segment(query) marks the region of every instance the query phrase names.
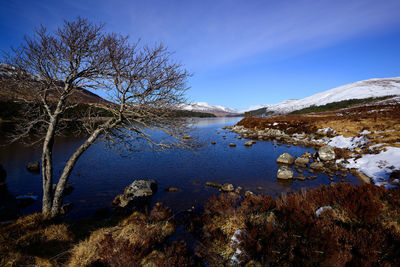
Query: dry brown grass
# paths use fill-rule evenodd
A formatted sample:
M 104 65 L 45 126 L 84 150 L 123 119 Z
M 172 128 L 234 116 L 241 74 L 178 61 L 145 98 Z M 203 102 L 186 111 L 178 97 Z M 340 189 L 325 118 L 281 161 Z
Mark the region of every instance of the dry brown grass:
M 366 130 L 371 133 L 363 134 L 371 140 L 364 150 L 358 150 L 356 154 L 362 154 L 368 152 L 371 146 L 380 144 L 372 149 L 377 153 L 387 147 L 400 147 L 400 103 L 391 104 L 387 104 L 363 106 L 354 107 L 340 110 L 303 115 L 293 114 L 278 116 L 267 118 L 245 118 L 237 124 L 252 129 L 261 129 L 270 128 L 282 130 L 288 134 L 301 133 L 313 134 L 319 129 L 324 129 L 329 127 L 336 131 L 336 135 L 342 135 L 345 137 L 351 137 L 360 136 L 360 132 Z M 348 153 L 342 155 L 348 159 Z M 275 126 L 274 123 L 280 123 Z
M 0 229 L 0 253 L 1 255 L 0 266 L 17 266 L 26 265 L 49 266 L 58 265 L 63 261 L 62 257 L 55 257 L 69 250 L 75 240 L 67 225 L 63 223 L 57 223 L 43 220 L 42 214 L 36 213 L 18 219 L 16 222 Z
M 15 222 L 5 227 L 0 226 L 0 266 L 109 266 L 196 266 L 200 263 L 187 248 L 185 243 L 179 242 L 168 243 L 168 238 L 175 232 L 176 226 L 170 209 L 162 206 L 161 203 L 156 203 L 148 216 L 138 212 L 136 212 L 125 218 L 118 217 L 107 220 L 112 226 L 103 227 L 107 222 L 99 222 L 95 225 L 91 220 L 75 223 L 73 227 L 63 222 L 47 221 L 38 213 L 20 218 Z M 88 236 L 83 240 L 79 240 L 73 235 L 77 233 L 79 237 Z M 94 230 L 90 234 L 84 233 L 90 229 Z M 103 228 L 97 228 L 102 224 Z M 114 220 L 118 220 L 117 224 Z
M 252 195 L 247 197 L 240 203 L 224 195 L 212 199 L 207 205 L 204 213 L 199 220 L 202 232 L 198 233 L 206 249 L 203 255 L 211 265 L 222 266 L 229 264 L 234 251 L 230 244 L 230 240 L 233 235 L 232 231 L 225 231 L 224 227 L 230 229 L 236 227 L 246 232 L 242 237 L 240 248 L 249 256 L 244 262 L 264 266 L 289 266 L 293 265 L 316 266 L 372 266 L 376 265 L 397 266 L 400 262 L 398 251 L 400 243 L 400 236 L 398 226 L 400 219 L 400 189 L 387 190 L 371 185 L 354 186 L 344 183 L 329 187 L 324 186 L 316 189 L 282 196 L 275 200 L 267 196 Z M 316 210 L 323 206 L 331 206 L 317 217 Z M 231 215 L 239 217 L 241 223 L 232 224 Z M 224 222 L 230 226 L 225 227 Z
M 174 222 L 171 218 L 171 214 L 169 210 L 157 204 L 148 217 L 138 212 L 134 213 L 120 222 L 117 226 L 100 229 L 94 232 L 85 240 L 76 245 L 72 250 L 68 266 L 89 266 L 96 263 L 112 266 L 137 266 L 152 251 L 152 247 L 164 243 L 168 237 L 174 233 L 176 227 Z

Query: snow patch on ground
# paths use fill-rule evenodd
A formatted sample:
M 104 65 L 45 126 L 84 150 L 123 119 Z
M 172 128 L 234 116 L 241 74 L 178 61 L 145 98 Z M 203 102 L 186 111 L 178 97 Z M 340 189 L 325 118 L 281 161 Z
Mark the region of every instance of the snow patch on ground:
M 393 171 L 393 167 L 399 168 L 400 164 L 400 148 L 394 147 L 387 147 L 385 152 L 384 150 L 378 154 L 364 154 L 361 158 L 357 159 L 348 159 L 349 163 L 345 166 L 348 168 L 357 168 L 363 173 L 371 178 L 377 186 L 384 185 L 387 187 L 392 187 L 388 182 L 389 175 Z
M 372 133 L 371 132 L 367 130 L 362 130 L 364 131 L 360 132 L 360 134 L 365 135 Z
M 318 208 L 315 213 L 316 213 L 317 218 L 318 217 L 325 211 L 330 210 L 333 208 L 330 206 L 323 206 L 319 208 Z
M 331 138 L 330 141 L 329 140 L 328 145 L 340 148 L 346 148 L 352 150 L 358 147 L 360 147 L 368 143 L 369 141 L 369 139 L 368 138 L 364 136 L 358 137 L 349 137 L 347 138 L 341 135 Z

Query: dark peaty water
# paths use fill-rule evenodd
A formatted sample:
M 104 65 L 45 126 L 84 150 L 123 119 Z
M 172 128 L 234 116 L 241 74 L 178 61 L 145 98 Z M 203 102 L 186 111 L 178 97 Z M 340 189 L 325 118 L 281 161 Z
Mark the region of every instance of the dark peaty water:
M 235 187 L 240 186 L 247 190 L 263 193 L 275 197 L 283 192 L 298 191 L 303 187 L 310 188 L 332 183 L 327 175 L 319 175 L 316 180 L 296 181 L 289 185 L 279 184 L 276 177 L 278 166 L 275 161 L 280 154 L 287 152 L 294 156 L 299 156 L 307 151 L 314 153 L 313 149 L 296 146 L 288 148 L 284 145 L 278 147 L 274 142 L 264 141 L 259 141 L 251 147 L 244 147 L 245 140 L 238 140 L 236 134 L 220 129 L 226 125 L 233 125 L 241 118 L 203 118 L 195 119 L 196 129 L 194 134 L 206 144 L 195 151 L 178 150 L 160 153 L 152 151 L 138 152 L 129 157 L 123 157 L 111 151 L 107 151 L 102 143 L 97 143 L 82 155 L 74 169 L 70 179 L 75 189 L 72 194 L 66 197 L 64 202 L 74 202 L 74 207 L 68 217 L 72 219 L 91 216 L 97 209 L 112 206 L 111 202 L 116 195 L 122 193 L 125 187 L 136 179 L 156 179 L 159 184 L 159 189 L 153 198 L 153 202 L 160 201 L 172 208 L 174 212 L 203 204 L 213 195 L 219 194 L 217 189 L 205 187 L 204 183 L 208 181 L 224 183 L 232 183 Z M 31 161 L 40 160 L 40 149 L 24 147 L 17 144 L 0 148 L 0 162 L 7 171 L 7 187 L 9 192 L 14 195 L 31 193 L 37 195 L 41 198 L 41 176 L 29 173 L 25 167 L 27 162 Z M 82 142 L 81 138 L 58 139 L 54 152 L 55 176 L 59 175 L 67 159 Z M 25 214 L 40 210 L 40 200 L 21 212 Z M 356 185 L 360 183 L 354 176 L 348 176 L 345 180 Z M 168 193 L 164 189 L 168 187 L 179 187 L 180 192 Z M 229 143 L 235 143 L 238 147 L 229 147 Z M 256 187 L 262 187 L 261 191 L 257 191 Z M 215 145 L 209 144 L 215 140 Z M 335 178 L 335 183 L 340 181 Z

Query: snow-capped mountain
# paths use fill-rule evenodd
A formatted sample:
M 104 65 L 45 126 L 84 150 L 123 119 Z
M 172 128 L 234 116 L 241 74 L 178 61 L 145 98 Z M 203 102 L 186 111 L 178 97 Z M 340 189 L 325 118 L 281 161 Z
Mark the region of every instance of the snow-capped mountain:
M 196 111 L 210 113 L 220 116 L 227 115 L 238 114 L 239 112 L 235 109 L 230 108 L 218 105 L 211 105 L 205 102 L 198 102 L 196 103 L 186 104 L 181 107 L 182 109 L 192 111 Z
M 360 81 L 342 86 L 301 99 L 292 100 L 292 99 L 276 104 L 266 105 L 260 105 L 255 107 L 262 108 L 266 107 L 268 111 L 272 111 L 276 113 L 287 113 L 315 105 L 316 106 L 324 105 L 329 103 L 352 99 L 360 99 L 374 97 L 379 97 L 393 95 L 400 95 L 400 77 L 395 77 L 391 78 L 379 78 Z

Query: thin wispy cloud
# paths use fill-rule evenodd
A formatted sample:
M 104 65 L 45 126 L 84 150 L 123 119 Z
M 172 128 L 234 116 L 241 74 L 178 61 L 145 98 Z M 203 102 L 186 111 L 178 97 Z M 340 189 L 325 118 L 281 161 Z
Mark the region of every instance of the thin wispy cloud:
M 251 105 L 274 103 L 290 98 L 302 98 L 319 91 L 328 89 L 359 80 L 377 77 L 398 76 L 399 65 L 400 21 L 399 13 L 400 7 L 400 0 L 283 0 L 279 1 L 273 0 L 145 0 L 88 0 L 84 1 L 72 0 L 43 0 L 39 1 L 21 0 L 0 1 L 0 49 L 6 49 L 11 45 L 19 45 L 24 34 L 31 34 L 34 27 L 42 24 L 52 29 L 60 25 L 63 19 L 73 20 L 78 16 L 87 17 L 90 21 L 106 23 L 107 30 L 129 35 L 134 39 L 141 38 L 143 45 L 160 41 L 176 52 L 174 57 L 195 74 L 188 84 L 193 88 L 188 93 L 191 100 L 201 101 L 243 109 Z
M 261 54 L 270 53 L 284 49 L 294 49 L 299 52 L 332 44 L 360 35 L 378 31 L 385 27 L 399 25 L 398 12 L 400 8 L 400 1 L 378 1 L 374 0 L 354 1 L 308 1 L 176 1 L 180 4 L 170 4 L 174 1 L 161 2 L 157 1 L 148 1 L 144 4 L 131 6 L 131 20 L 132 32 L 139 35 L 148 40 L 163 41 L 178 51 L 181 56 L 197 67 L 207 67 L 215 65 L 225 64 Z

